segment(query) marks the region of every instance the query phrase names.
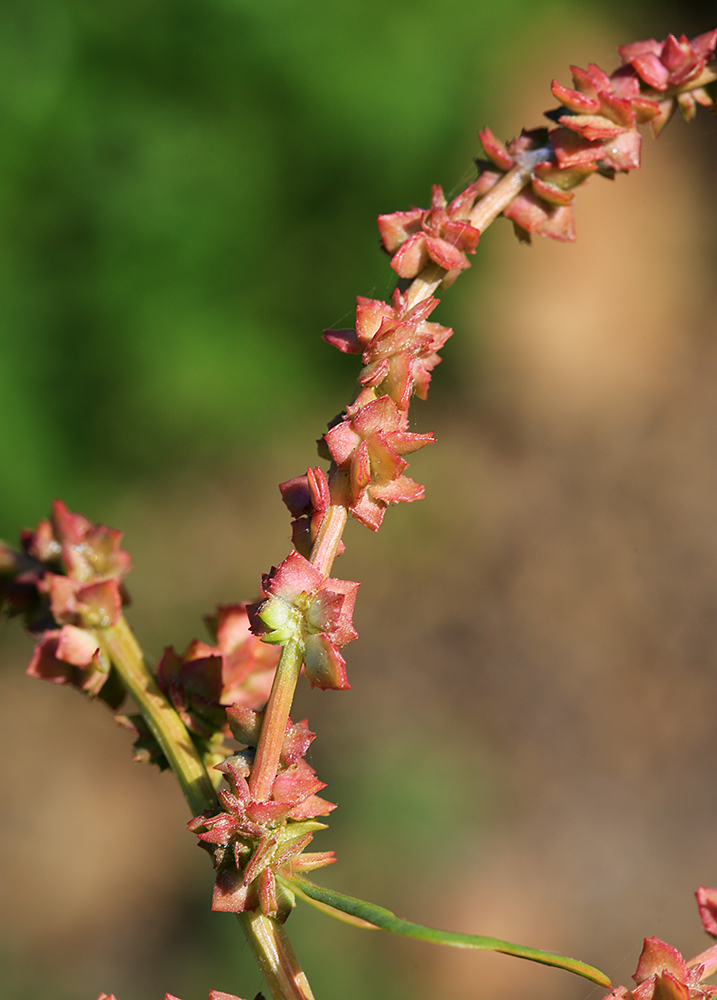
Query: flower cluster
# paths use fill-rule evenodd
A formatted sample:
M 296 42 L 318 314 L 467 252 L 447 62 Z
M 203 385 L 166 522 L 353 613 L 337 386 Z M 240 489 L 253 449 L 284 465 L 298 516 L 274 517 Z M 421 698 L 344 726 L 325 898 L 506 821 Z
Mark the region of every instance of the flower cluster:
M 352 625 L 352 614 L 359 583 L 324 577 L 300 552 L 292 551 L 282 563 L 263 576 L 264 601 L 249 608 L 253 631 L 267 643 L 285 645 L 290 642 L 297 642 L 303 652 L 305 673 L 313 687 L 343 689 L 350 688 L 345 671 L 345 662 L 338 649 L 358 636 Z
M 687 962 L 678 950 L 655 937 L 645 939 L 643 948 L 634 977 L 637 987 L 629 990 L 623 986 L 615 987 L 604 1000 L 706 1000 L 717 995 L 717 986 L 705 985 L 702 981 L 717 970 L 717 944 L 713 946 L 691 960 Z M 700 887 L 696 894 L 701 918 L 705 929 L 711 935 L 717 938 L 717 890 Z
M 0 542 L 0 601 L 9 614 L 23 614 L 29 631 L 40 639 L 27 670 L 28 675 L 63 684 L 70 684 L 93 696 L 99 696 L 114 707 L 121 703 L 125 692 L 119 682 L 108 684 L 112 676 L 109 663 L 101 653 L 95 631 L 115 624 L 128 597 L 122 582 L 131 567 L 130 555 L 120 548 L 122 532 L 91 522 L 80 513 L 72 513 L 60 500 L 53 503 L 50 519 L 41 521 L 35 531 L 21 532 L 22 551 L 16 552 Z
M 689 121 L 694 118 L 697 104 L 715 109 L 715 101 L 714 74 L 705 73 L 709 60 L 713 58 L 717 41 L 717 29 L 699 35 L 690 41 L 683 35 L 678 38 L 670 34 L 663 43 L 651 39 L 622 46 L 618 50 L 624 65 L 632 68 L 646 85 L 661 94 L 671 91 L 664 99 L 659 101 L 659 114 L 652 119 L 651 126 L 655 135 L 663 128 L 678 105 L 685 119 Z
M 413 208 L 409 211 L 378 216 L 378 224 L 384 249 L 392 256 L 391 265 L 400 278 L 414 278 L 431 260 L 449 273 L 443 283 L 446 288 L 460 271 L 470 266 L 464 254 L 474 253 L 481 233 L 468 220 L 476 198 L 481 193 L 475 181 L 448 204 L 440 185 L 433 185 L 431 209 Z
M 278 650 L 266 646 L 251 632 L 247 603 L 218 606 L 216 615 L 204 617 L 215 639 L 213 646 L 194 639 L 180 657 L 171 646 L 166 648 L 157 668 L 157 682 L 191 732 L 206 739 L 218 731 L 228 735 L 225 706 L 234 706 L 253 709 L 263 707 L 268 700 L 279 657 Z
M 487 128 L 480 135 L 487 161 L 477 160 L 480 172 L 476 190 L 482 195 L 488 192 L 506 172 L 519 165 L 530 172 L 530 186 L 516 196 L 502 214 L 513 221 L 518 238 L 528 241 L 533 233 L 567 242 L 574 240 L 573 189 L 595 172 L 611 177 L 640 167 L 641 138 L 637 126 L 648 123 L 657 136 L 678 104 L 687 119 L 694 117 L 697 102 L 708 107 L 715 107 L 714 81 L 717 74 L 706 66 L 717 45 L 717 29 L 690 40 L 669 36 L 665 42 L 649 40 L 620 47 L 623 65 L 610 76 L 593 63 L 585 70 L 572 66 L 573 89 L 553 81 L 552 92 L 562 106 L 548 115 L 559 127 L 529 131 L 503 146 Z
M 324 331 L 324 339 L 343 352 L 362 355 L 363 367 L 358 379 L 359 391 L 355 400 L 326 433 L 322 442 L 326 454 L 334 463 L 330 477 L 332 502 L 345 506 L 357 520 L 373 530 L 379 529 L 388 504 L 417 500 L 423 496 L 423 488 L 404 474 L 408 464 L 401 456 L 414 452 L 435 440 L 432 434 L 418 434 L 408 430 L 408 409 L 412 393 L 426 399 L 432 369 L 441 361 L 438 353 L 453 331 L 427 319 L 439 302 L 433 296 L 410 307 L 406 296 L 396 289 L 390 304 L 361 297 L 357 298 L 356 325 L 353 330 Z
M 363 405 L 385 394 L 389 396 L 400 410 L 408 410 L 412 392 L 422 399 L 426 399 L 432 370 L 441 360 L 437 352 L 443 347 L 453 331 L 427 319 L 440 302 L 432 296 L 419 302 L 411 308 L 407 308 L 406 297 L 397 289 L 393 295 L 391 304 L 358 296 L 355 328 L 348 330 L 324 331 L 324 339 L 344 353 L 361 354 L 364 366 L 358 380 L 361 390 L 353 407 Z
M 287 725 L 282 744 L 279 768 L 268 800 L 253 800 L 247 780 L 263 720 L 261 714 L 248 709 L 229 708 L 228 715 L 234 736 L 250 749 L 236 753 L 218 766 L 231 788 L 218 792 L 223 811 L 213 814 L 203 813 L 190 821 L 188 828 L 213 852 L 216 874 L 212 907 L 216 911 L 235 912 L 255 910 L 284 921 L 294 906 L 293 894 L 277 879 L 278 875 L 290 880 L 294 875 L 314 870 L 332 863 L 335 859 L 333 852 L 304 853 L 315 831 L 326 827 L 314 817 L 327 815 L 335 806 L 317 795 L 325 786 L 303 758 L 314 737 L 305 721 Z

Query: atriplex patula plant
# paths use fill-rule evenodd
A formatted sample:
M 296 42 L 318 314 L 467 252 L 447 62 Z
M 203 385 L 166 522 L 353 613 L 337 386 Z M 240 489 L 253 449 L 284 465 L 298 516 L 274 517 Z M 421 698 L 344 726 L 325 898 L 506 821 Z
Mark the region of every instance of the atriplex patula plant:
M 675 949 L 656 938 L 646 939 L 631 992 L 583 962 L 492 938 L 434 930 L 401 919 L 381 907 L 319 887 L 305 875 L 336 860 L 332 852 L 306 850 L 334 806 L 317 794 L 325 787 L 303 757 L 315 735 L 289 715 L 301 672 L 314 688 L 349 689 L 342 647 L 357 637 L 351 619 L 359 584 L 331 577 L 348 516 L 377 532 L 389 505 L 420 499 L 424 489 L 407 476 L 407 455 L 435 441 L 432 435 L 410 431 L 408 413 L 413 394 L 425 400 L 432 372 L 452 331 L 431 320 L 438 288 L 447 288 L 469 264 L 483 230 L 500 215 L 512 220 L 518 238 L 529 242 L 533 234 L 572 241 L 574 191 L 595 172 L 611 178 L 640 167 L 640 124 L 658 134 L 678 107 L 689 122 L 700 104 L 714 109 L 717 102 L 717 29 L 691 39 L 648 40 L 621 47 L 622 67 L 609 77 L 592 63 L 587 70 L 572 68 L 573 88 L 554 82 L 551 90 L 561 106 L 548 115 L 555 125 L 528 131 L 504 145 L 487 129 L 480 134 L 486 158 L 478 161 L 478 177 L 449 203 L 436 185 L 429 210 L 416 208 L 378 217 L 381 238 L 400 282 L 389 303 L 358 297 L 355 328 L 324 333 L 325 340 L 343 352 L 361 355 L 362 366 L 354 399 L 331 424 L 318 445 L 329 471 L 317 466 L 280 486 L 292 519 L 294 551 L 263 577 L 257 602 L 221 606 L 207 619 L 213 643 L 192 642 L 181 656 L 168 647 L 155 669 L 149 667 L 122 613 L 130 558 L 120 547 L 121 533 L 89 521 L 56 500 L 50 519 L 22 535 L 20 551 L 0 544 L 0 595 L 7 614 L 21 614 L 38 642 L 27 671 L 31 676 L 72 685 L 118 710 L 129 694 L 139 711 L 116 718 L 135 735 L 135 759 L 173 769 L 192 812 L 189 828 L 215 864 L 213 909 L 237 914 L 274 998 L 305 1000 L 313 995 L 286 936 L 285 925 L 299 898 L 356 924 L 455 947 L 497 951 L 571 971 L 624 998 L 698 998 L 717 994 L 703 979 L 717 968 L 717 944 L 687 963 Z M 717 938 L 717 890 L 698 889 L 698 903 L 705 930 Z M 214 991 L 215 1000 L 236 998 Z

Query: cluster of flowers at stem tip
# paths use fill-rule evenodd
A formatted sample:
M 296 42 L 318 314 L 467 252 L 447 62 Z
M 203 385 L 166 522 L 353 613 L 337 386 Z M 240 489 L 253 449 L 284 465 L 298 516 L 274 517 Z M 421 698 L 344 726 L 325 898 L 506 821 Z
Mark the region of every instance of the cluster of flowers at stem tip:
M 717 944 L 713 945 L 687 962 L 677 949 L 655 937 L 645 939 L 634 977 L 636 987 L 629 989 L 623 986 L 614 987 L 604 1000 L 706 1000 L 717 995 L 717 986 L 704 984 L 704 980 L 717 970 Z M 705 931 L 717 939 L 717 890 L 700 886 L 696 893 L 700 915 Z
M 23 530 L 18 551 L 0 541 L 0 607 L 9 615 L 23 615 L 27 629 L 37 640 L 27 671 L 28 675 L 60 684 L 68 684 L 118 709 L 127 694 L 124 684 L 103 648 L 102 635 L 117 625 L 129 597 L 123 580 L 131 567 L 130 555 L 120 547 L 122 532 L 91 521 L 55 500 L 49 519 L 42 520 L 34 531 Z M 278 660 L 278 651 L 263 644 L 251 631 L 246 602 L 219 606 L 215 614 L 204 617 L 214 642 L 193 641 L 180 657 L 171 646 L 165 650 L 156 668 L 156 683 L 182 719 L 198 745 L 208 754 L 210 747 L 217 753 L 231 732 L 226 715 L 227 706 L 251 709 L 263 707 L 269 695 Z M 137 736 L 135 760 L 149 760 L 165 768 L 168 763 L 141 715 L 116 717 Z

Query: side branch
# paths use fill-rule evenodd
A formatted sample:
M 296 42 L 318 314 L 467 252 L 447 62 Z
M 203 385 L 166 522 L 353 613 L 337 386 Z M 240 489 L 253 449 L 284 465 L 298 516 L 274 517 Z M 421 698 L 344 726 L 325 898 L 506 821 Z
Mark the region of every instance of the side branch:
M 145 662 L 140 648 L 123 615 L 115 624 L 95 631 L 98 644 L 113 663 L 142 714 L 175 774 L 193 815 L 218 807 L 216 793 L 198 752 L 184 724 L 159 689 Z

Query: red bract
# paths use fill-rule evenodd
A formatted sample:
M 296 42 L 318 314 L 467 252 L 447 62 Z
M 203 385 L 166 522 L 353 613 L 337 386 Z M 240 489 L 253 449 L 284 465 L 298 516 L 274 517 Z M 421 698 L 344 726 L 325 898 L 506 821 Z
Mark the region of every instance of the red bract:
M 212 846 L 217 873 L 213 896 L 213 910 L 236 912 L 259 909 L 267 915 L 285 920 L 293 905 L 293 898 L 276 880 L 277 873 L 287 877 L 328 865 L 335 860 L 333 852 L 304 853 L 316 830 L 326 828 L 314 818 L 327 815 L 335 806 L 315 794 L 325 787 L 302 757 L 314 736 L 304 722 L 287 725 L 280 766 L 268 800 L 253 801 L 247 780 L 251 770 L 252 752 L 246 751 L 234 755 L 217 766 L 230 785 L 230 790 L 220 790 L 219 797 L 224 810 L 214 815 L 204 813 L 191 820 L 187 827 L 204 843 Z M 246 710 L 232 710 L 232 730 L 241 741 L 255 742 L 261 720 Z
M 655 937 L 645 938 L 643 949 L 633 978 L 638 985 L 630 991 L 622 986 L 615 987 L 604 1000 L 706 1000 L 717 995 L 717 986 L 705 985 L 702 981 L 717 970 L 717 945 L 713 946 L 691 960 L 687 962 L 678 950 Z M 701 918 L 706 931 L 713 936 L 717 936 L 717 890 L 699 887 L 696 894 Z
M 717 938 L 717 889 L 708 888 L 700 886 L 696 892 L 696 896 L 701 919 L 706 932 L 712 936 Z M 690 966 L 700 966 L 704 968 L 703 979 L 717 970 L 717 944 L 714 944 L 689 962 Z
M 656 938 L 646 938 L 636 972 L 633 978 L 639 986 L 631 992 L 635 1000 L 683 1000 L 698 1000 L 715 996 L 717 992 L 717 987 L 700 985 L 706 972 L 704 966 L 689 967 L 680 952 Z
M 707 1000 L 717 994 L 717 987 L 704 985 L 700 982 L 708 974 L 703 966 L 690 967 L 678 950 L 655 937 L 645 939 L 637 970 L 633 977 L 638 986 L 630 990 L 623 986 L 615 987 L 604 1000 Z
M 432 370 L 441 360 L 437 351 L 443 347 L 453 331 L 433 322 L 427 322 L 427 318 L 440 302 L 431 296 L 407 310 L 405 296 L 396 288 L 390 304 L 357 296 L 356 325 L 355 330 L 324 331 L 324 339 L 346 353 L 361 353 L 364 366 L 358 381 L 365 388 L 353 405 L 362 405 L 387 394 L 401 410 L 407 409 L 413 392 L 422 399 L 426 398 Z
M 708 888 L 700 886 L 696 892 L 696 896 L 701 919 L 705 930 L 712 936 L 717 937 L 717 889 Z
M 412 501 L 423 497 L 424 488 L 403 474 L 409 464 L 399 456 L 413 452 L 436 440 L 432 434 L 418 434 L 407 431 L 407 418 L 388 395 L 362 406 L 350 407 L 342 421 L 330 429 L 325 436 L 327 446 L 339 472 L 332 479 L 332 494 L 334 501 L 347 507 L 356 518 L 372 530 L 379 530 L 387 504 Z
M 60 630 L 45 630 L 40 642 L 36 645 L 26 672 L 29 676 L 59 684 L 69 684 L 92 696 L 99 694 L 108 677 L 110 665 L 102 658 L 95 638 L 85 630 L 71 625 L 64 625 Z M 122 698 L 112 699 L 112 703 L 116 708 L 121 702 Z
M 165 650 L 157 669 L 157 680 L 162 691 L 171 701 L 177 712 L 191 731 L 207 739 L 218 733 L 229 735 L 224 706 L 234 705 L 251 709 L 263 706 L 268 700 L 280 652 L 264 645 L 251 631 L 246 603 L 219 606 L 215 616 L 204 616 L 217 641 L 213 646 L 194 639 L 180 658 L 171 646 Z
M 432 260 L 448 272 L 444 282 L 444 288 L 456 277 L 459 271 L 470 266 L 465 257 L 465 253 L 474 253 L 479 239 L 480 232 L 468 223 L 468 216 L 478 195 L 478 188 L 473 183 L 448 205 L 440 185 L 433 185 L 432 204 L 430 210 L 414 208 L 407 212 L 399 212 L 378 216 L 378 224 L 384 248 L 392 255 L 391 265 L 400 277 L 413 278 Z
M 313 687 L 344 689 L 350 688 L 345 671 L 345 661 L 338 651 L 344 645 L 357 637 L 352 622 L 352 614 L 359 583 L 324 577 L 311 563 L 294 550 L 281 564 L 263 577 L 263 590 L 268 596 L 266 600 L 249 608 L 253 631 L 268 643 L 283 645 L 290 641 L 297 641 L 302 647 L 306 675 Z

